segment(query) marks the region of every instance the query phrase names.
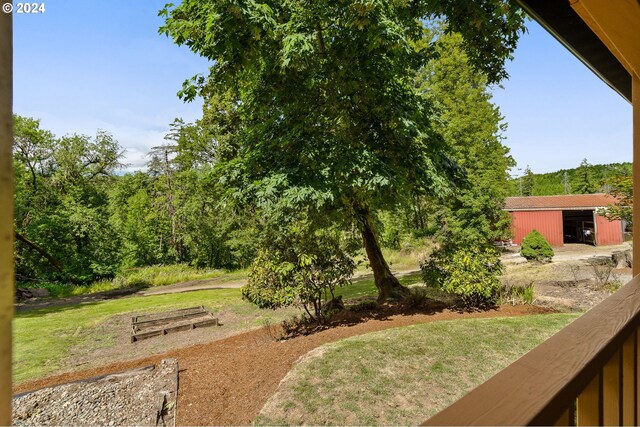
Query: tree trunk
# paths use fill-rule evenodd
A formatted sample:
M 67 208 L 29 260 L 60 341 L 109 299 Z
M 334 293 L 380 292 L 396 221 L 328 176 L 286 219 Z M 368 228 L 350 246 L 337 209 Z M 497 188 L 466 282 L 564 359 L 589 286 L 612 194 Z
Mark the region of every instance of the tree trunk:
M 44 249 L 35 243 L 31 241 L 16 231 L 15 232 L 16 241 L 17 240 L 25 244 L 35 251 L 40 255 L 46 259 L 54 268 L 60 272 L 62 272 L 62 269 L 60 263 Z
M 401 285 L 397 278 L 392 274 L 386 261 L 383 255 L 374 230 L 371 224 L 369 209 L 362 209 L 357 212 L 360 223 L 362 237 L 369 262 L 373 272 L 375 285 L 378 290 L 378 302 L 382 302 L 388 299 L 398 299 L 406 296 L 410 292 L 407 288 Z

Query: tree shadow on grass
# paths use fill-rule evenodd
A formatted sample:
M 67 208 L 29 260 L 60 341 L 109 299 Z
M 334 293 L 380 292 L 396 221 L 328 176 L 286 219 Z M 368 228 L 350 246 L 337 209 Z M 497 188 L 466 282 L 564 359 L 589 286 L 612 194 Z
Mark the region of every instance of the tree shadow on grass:
M 95 301 L 93 302 L 87 302 L 77 303 L 62 305 L 48 306 L 36 308 L 31 308 L 27 310 L 16 310 L 14 314 L 14 318 L 35 318 L 43 316 L 48 314 L 69 311 L 83 308 L 99 304 L 99 301 Z
M 352 305 L 332 315 L 329 320 L 322 322 L 298 320 L 299 321 L 287 321 L 283 322 L 283 327 L 284 339 L 288 339 L 303 335 L 309 335 L 333 328 L 345 326 L 353 326 L 373 320 L 378 321 L 391 321 L 393 317 L 400 316 L 429 315 L 434 315 L 451 308 L 447 303 L 434 299 L 426 298 L 421 304 L 412 304 L 406 301 L 392 301 L 381 304 L 377 304 L 373 301 L 369 304 L 360 304 Z
M 129 297 L 138 292 L 141 288 L 122 288 L 90 294 L 61 298 L 34 299 L 22 304 L 15 304 L 14 309 L 17 317 L 38 317 L 46 314 L 74 309 L 87 307 L 104 301 L 122 298 Z

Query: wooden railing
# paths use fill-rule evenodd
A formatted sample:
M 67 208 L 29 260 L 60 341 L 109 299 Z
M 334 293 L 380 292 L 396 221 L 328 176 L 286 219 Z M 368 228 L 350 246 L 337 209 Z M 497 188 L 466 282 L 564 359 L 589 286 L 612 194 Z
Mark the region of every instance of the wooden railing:
M 639 406 L 640 396 L 640 371 L 639 366 L 640 340 L 638 329 L 640 325 L 640 276 L 638 276 L 600 304 L 590 310 L 559 332 L 456 402 L 427 421 L 426 425 L 637 425 L 640 420 Z

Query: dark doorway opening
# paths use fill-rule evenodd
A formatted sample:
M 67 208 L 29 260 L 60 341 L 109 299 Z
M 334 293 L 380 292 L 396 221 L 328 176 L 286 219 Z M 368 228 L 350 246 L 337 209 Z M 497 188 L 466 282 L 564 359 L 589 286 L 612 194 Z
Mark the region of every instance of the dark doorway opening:
M 592 210 L 567 210 L 562 211 L 563 223 L 563 229 L 564 243 L 582 243 L 595 245 L 595 235 L 594 214 Z

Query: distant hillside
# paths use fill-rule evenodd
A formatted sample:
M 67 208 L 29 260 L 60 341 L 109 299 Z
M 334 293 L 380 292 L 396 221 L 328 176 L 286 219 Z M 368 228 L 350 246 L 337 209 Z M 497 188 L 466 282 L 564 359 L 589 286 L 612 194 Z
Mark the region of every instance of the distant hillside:
M 579 193 L 575 190 L 578 185 L 578 172 L 579 168 L 575 168 L 540 174 L 534 174 L 533 195 L 550 195 L 573 194 Z M 620 175 L 631 175 L 632 167 L 631 162 L 625 163 L 615 163 L 603 165 L 593 165 L 589 166 L 589 171 L 594 183 L 596 183 L 596 189 L 600 192 L 607 191 L 606 185 L 601 184 L 607 178 Z M 510 196 L 520 196 L 520 178 L 511 179 L 510 186 Z M 570 191 L 565 191 L 567 186 Z

